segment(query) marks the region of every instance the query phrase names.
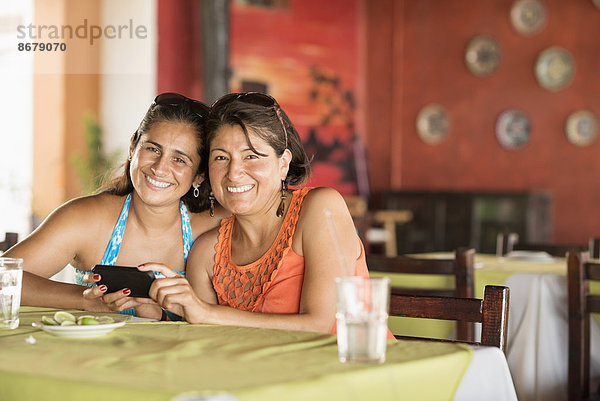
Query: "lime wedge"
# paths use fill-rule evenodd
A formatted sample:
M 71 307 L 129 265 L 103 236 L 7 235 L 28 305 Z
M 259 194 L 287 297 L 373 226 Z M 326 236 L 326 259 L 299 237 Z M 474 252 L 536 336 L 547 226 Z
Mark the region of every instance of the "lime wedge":
M 80 325 L 98 325 L 99 323 L 97 319 L 92 316 L 85 316 L 81 317 L 78 323 Z
M 54 314 L 54 319 L 58 324 L 63 325 L 63 322 L 69 321 L 75 324 L 76 320 L 75 316 L 67 312 L 63 311 L 59 311 Z
M 110 324 L 114 323 L 114 319 L 112 317 L 108 316 L 99 316 L 97 319 L 97 321 L 101 324 Z
M 77 324 L 74 321 L 66 320 L 61 323 L 60 322 L 60 326 L 74 326 Z
M 77 319 L 77 324 L 79 325 L 83 324 L 81 323 L 82 319 L 86 318 L 90 318 L 95 319 L 95 316 L 89 315 L 81 315 L 83 316 L 78 316 Z
M 58 325 L 58 324 L 55 320 L 50 317 L 46 316 L 42 316 L 42 323 L 46 325 Z

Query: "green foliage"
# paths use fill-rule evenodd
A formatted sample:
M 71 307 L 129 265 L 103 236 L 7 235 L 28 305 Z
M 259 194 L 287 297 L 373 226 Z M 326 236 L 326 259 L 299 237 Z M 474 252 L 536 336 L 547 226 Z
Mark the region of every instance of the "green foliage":
M 83 156 L 78 152 L 73 152 L 70 157 L 70 161 L 77 171 L 81 183 L 86 194 L 92 193 L 102 185 L 106 176 L 110 172 L 117 162 L 120 155 L 120 151 L 116 151 L 106 157 L 103 147 L 103 132 L 92 112 L 86 112 L 83 118 L 85 133 L 87 151 L 87 155 Z

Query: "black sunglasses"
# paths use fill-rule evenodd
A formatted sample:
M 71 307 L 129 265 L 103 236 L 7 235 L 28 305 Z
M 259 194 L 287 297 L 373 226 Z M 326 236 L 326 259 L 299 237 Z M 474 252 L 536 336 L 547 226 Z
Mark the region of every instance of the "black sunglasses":
M 202 118 L 206 118 L 208 116 L 209 110 L 208 106 L 201 102 L 187 97 L 177 93 L 170 92 L 166 92 L 158 95 L 154 100 L 151 107 L 158 105 L 166 105 L 177 106 L 186 103 L 188 103 L 192 111 Z
M 213 110 L 217 110 L 235 101 L 239 101 L 244 103 L 262 106 L 268 108 L 273 107 L 283 129 L 285 137 L 285 148 L 288 149 L 288 134 L 281 115 L 281 107 L 272 96 L 258 92 L 245 92 L 241 93 L 231 93 L 223 96 L 213 103 L 210 109 Z

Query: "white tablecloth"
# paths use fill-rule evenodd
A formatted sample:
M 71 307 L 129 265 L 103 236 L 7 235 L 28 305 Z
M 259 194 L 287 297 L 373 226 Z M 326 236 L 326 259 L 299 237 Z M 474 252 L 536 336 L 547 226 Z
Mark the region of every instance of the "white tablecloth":
M 505 356 L 499 348 L 482 346 L 480 347 L 474 347 L 473 359 L 463 378 L 455 395 L 454 401 L 516 401 L 517 397 Z
M 520 401 L 567 401 L 568 365 L 568 310 L 567 281 L 565 276 L 553 274 L 518 273 L 509 277 L 505 284 L 510 287 L 509 328 L 507 358 L 514 383 Z M 597 388 L 600 371 L 600 330 L 595 320 L 591 318 L 591 345 L 592 355 L 591 368 L 593 380 L 593 388 Z

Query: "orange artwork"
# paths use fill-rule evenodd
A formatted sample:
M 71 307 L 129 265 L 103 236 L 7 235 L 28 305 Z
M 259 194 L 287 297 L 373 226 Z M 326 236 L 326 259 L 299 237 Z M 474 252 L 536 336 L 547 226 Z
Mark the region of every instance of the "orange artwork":
M 363 157 L 356 127 L 356 97 L 358 66 L 358 5 L 355 0 L 332 0 L 242 1 L 238 0 L 231 3 L 230 50 L 231 71 L 230 88 L 232 92 L 253 90 L 265 92 L 275 97 L 289 116 L 299 132 L 309 156 L 313 156 L 313 175 L 308 185 L 313 186 L 330 186 L 345 194 L 359 193 L 359 182 L 366 181 L 366 171 L 356 167 L 364 165 L 364 161 L 357 162 L 357 157 Z

